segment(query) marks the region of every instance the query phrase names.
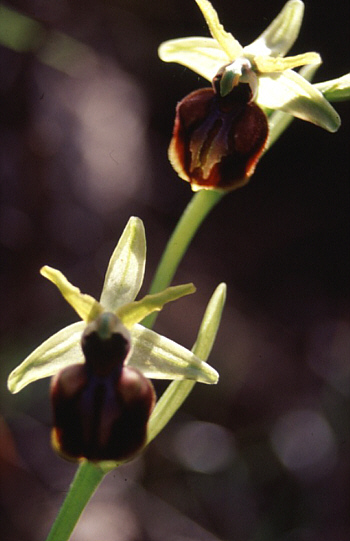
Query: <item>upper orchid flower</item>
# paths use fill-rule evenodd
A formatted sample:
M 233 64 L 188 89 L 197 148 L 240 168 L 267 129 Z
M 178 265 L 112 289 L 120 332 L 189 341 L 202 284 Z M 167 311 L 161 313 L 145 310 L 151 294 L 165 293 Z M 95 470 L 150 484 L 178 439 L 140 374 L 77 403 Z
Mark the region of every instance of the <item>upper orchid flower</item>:
M 55 284 L 69 304 L 73 307 L 83 321 L 69 325 L 44 342 L 10 374 L 8 382 L 9 390 L 15 393 L 35 380 L 56 374 L 51 387 L 54 415 L 53 442 L 58 451 L 65 456 L 75 459 L 86 458 L 93 460 L 117 460 L 129 457 L 142 447 L 146 440 L 146 428 L 148 419 L 154 405 L 155 394 L 147 377 L 173 380 L 190 379 L 205 383 L 217 383 L 218 377 L 217 372 L 187 349 L 139 324 L 148 314 L 161 309 L 164 304 L 195 291 L 193 284 L 171 287 L 158 294 L 149 295 L 138 301 L 134 301 L 142 284 L 145 265 L 146 245 L 143 223 L 137 218 L 131 217 L 111 257 L 107 271 L 100 301 L 82 293 L 75 287 L 58 271 L 47 266 L 42 268 L 41 273 Z
M 300 0 L 289 0 L 279 14 L 261 35 L 249 45 L 244 47 L 229 33 L 225 31 L 219 20 L 216 12 L 208 0 L 196 0 L 207 22 L 212 38 L 193 37 L 170 40 L 160 44 L 159 55 L 163 61 L 179 63 L 191 69 L 211 82 L 220 70 L 224 71 L 220 84 L 221 96 L 227 95 L 238 81 L 249 82 L 252 86 L 256 85 L 254 101 L 263 108 L 281 110 L 299 118 L 312 122 L 332 132 L 336 131 L 340 125 L 340 119 L 338 114 L 318 90 L 292 69 L 300 66 L 321 63 L 321 58 L 318 53 L 310 52 L 289 57 L 285 56 L 298 37 L 304 12 L 304 3 Z
M 216 12 L 208 0 L 196 0 L 207 22 L 212 38 L 192 37 L 165 41 L 159 48 L 159 56 L 163 61 L 180 63 L 212 82 L 214 89 L 202 89 L 194 92 L 178 103 L 173 136 L 169 150 L 169 158 L 179 176 L 190 182 L 193 189 L 207 188 L 232 189 L 245 184 L 254 171 L 257 162 L 267 144 L 268 132 L 268 120 L 263 111 L 279 110 L 294 116 L 314 123 L 334 133 L 340 126 L 339 115 L 316 87 L 293 69 L 302 66 L 317 67 L 321 62 L 320 54 L 313 52 L 288 57 L 284 56 L 294 43 L 299 33 L 305 6 L 301 0 L 289 0 L 276 18 L 260 36 L 245 48 L 221 25 Z

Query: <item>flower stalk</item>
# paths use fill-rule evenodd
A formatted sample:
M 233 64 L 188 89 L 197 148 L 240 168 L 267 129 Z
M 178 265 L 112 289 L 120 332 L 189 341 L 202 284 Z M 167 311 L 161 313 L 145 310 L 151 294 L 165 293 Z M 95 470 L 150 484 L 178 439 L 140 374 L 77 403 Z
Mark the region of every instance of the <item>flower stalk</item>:
M 156 293 L 162 290 L 170 284 L 175 274 L 178 267 L 198 229 L 210 212 L 222 198 L 224 194 L 223 192 L 201 190 L 194 195 L 185 209 L 176 226 L 166 246 L 152 282 L 150 289 L 150 293 Z M 153 326 L 158 314 L 153 313 L 143 320 L 143 325 L 149 328 Z
M 98 465 L 88 461 L 84 461 L 78 468 L 67 495 L 64 501 L 47 538 L 46 541 L 68 541 L 81 515 L 92 496 L 105 476 L 106 471 Z

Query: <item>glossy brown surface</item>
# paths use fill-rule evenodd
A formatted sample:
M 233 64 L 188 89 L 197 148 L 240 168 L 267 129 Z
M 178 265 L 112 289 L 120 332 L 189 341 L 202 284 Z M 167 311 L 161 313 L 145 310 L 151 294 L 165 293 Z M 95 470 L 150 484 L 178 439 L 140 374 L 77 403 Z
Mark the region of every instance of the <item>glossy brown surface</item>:
M 117 317 L 111 313 L 105 313 L 87 326 L 82 337 L 82 348 L 86 363 L 71 365 L 60 372 L 53 379 L 51 387 L 51 395 L 53 410 L 53 425 L 52 440 L 57 451 L 66 458 L 74 460 L 84 458 L 94 461 L 123 459 L 131 457 L 143 446 L 146 438 L 147 422 L 154 405 L 155 395 L 152 383 L 137 370 L 124 365 L 131 347 L 130 334 Z
M 248 84 L 239 84 L 228 96 L 222 97 L 209 87 L 195 91 L 184 98 L 177 106 L 173 135 L 169 151 L 169 155 L 172 165 L 180 176 L 194 185 L 199 187 L 231 190 L 245 184 L 252 174 L 265 146 L 268 134 L 267 118 L 263 112 L 251 99 L 251 93 Z
M 53 442 L 58 452 L 66 458 L 73 459 L 86 458 L 93 461 L 125 459 L 132 456 L 144 445 L 148 419 L 154 404 L 154 391 L 151 382 L 135 369 L 124 367 L 119 375 L 112 374 L 108 376 L 100 377 L 88 372 L 86 365 L 73 365 L 60 372 L 52 382 L 51 393 L 54 419 Z

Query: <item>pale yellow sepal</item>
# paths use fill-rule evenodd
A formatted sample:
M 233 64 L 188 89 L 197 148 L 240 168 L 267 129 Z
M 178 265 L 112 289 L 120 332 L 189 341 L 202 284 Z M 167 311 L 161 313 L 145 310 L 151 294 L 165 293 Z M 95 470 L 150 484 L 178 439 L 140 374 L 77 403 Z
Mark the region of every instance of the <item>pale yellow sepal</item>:
M 270 148 L 288 126 L 293 121 L 294 117 L 280 110 L 275 110 L 269 117 L 269 132 L 268 143 L 265 151 Z M 313 64 L 304 66 L 300 69 L 299 74 L 308 81 L 311 82 L 320 66 L 319 64 Z
M 132 330 L 132 337 L 135 344 L 130 360 L 133 367 L 139 369 L 147 377 L 153 379 L 159 379 L 182 380 L 186 379 L 208 384 L 217 384 L 219 377 L 217 371 L 190 351 L 177 343 L 146 328 L 141 325 L 135 325 Z M 208 340 L 212 337 L 210 333 Z
M 279 14 L 258 38 L 249 45 L 244 48 L 244 54 L 253 55 L 263 55 L 276 57 L 285 55 L 291 48 L 298 37 L 304 13 L 304 3 L 300 0 L 290 0 L 285 5 Z
M 146 242 L 144 226 L 142 220 L 137 217 L 131 217 L 126 226 L 110 259 L 106 273 L 100 301 L 106 311 L 114 312 L 122 305 L 135 299 L 141 287 L 144 277 L 146 257 Z
M 160 311 L 166 303 L 176 300 L 186 295 L 194 293 L 196 289 L 194 285 L 191 283 L 182 285 L 170 287 L 161 292 L 150 295 L 146 295 L 143 299 L 125 304 L 116 311 L 116 314 L 120 319 L 126 328 L 130 329 L 137 323 L 141 321 L 150 314 L 156 311 Z
M 84 321 L 88 323 L 94 320 L 104 311 L 102 306 L 92 297 L 86 294 L 82 294 L 79 288 L 72 285 L 60 271 L 48 266 L 41 267 L 40 273 L 46 278 L 56 285 L 64 298 L 68 302 L 81 318 Z
M 331 132 L 335 132 L 339 128 L 341 123 L 339 115 L 321 93 L 303 77 L 293 70 L 286 70 L 286 71 L 259 76 L 259 87 L 257 101 L 260 105 L 268 109 L 277 109 L 301 119 L 311 122 Z
M 222 50 L 217 41 L 211 38 L 199 37 L 191 37 L 187 38 L 181 38 L 165 41 L 160 45 L 158 50 L 159 58 L 165 62 L 174 62 L 185 66 L 209 81 L 211 81 L 222 66 L 231 62 L 230 57 Z
M 43 378 L 50 377 L 69 365 L 77 363 L 84 363 L 84 358 L 80 343 L 81 337 L 85 327 L 83 320 L 66 327 L 52 336 L 35 349 L 24 361 L 11 372 L 8 379 L 8 389 L 13 393 L 17 393 L 29 384 Z
M 233 37 L 231 33 L 226 32 L 223 26 L 220 22 L 216 11 L 208 0 L 195 0 L 200 9 L 206 21 L 212 36 L 218 43 L 232 61 L 243 54 L 243 49 L 239 42 Z

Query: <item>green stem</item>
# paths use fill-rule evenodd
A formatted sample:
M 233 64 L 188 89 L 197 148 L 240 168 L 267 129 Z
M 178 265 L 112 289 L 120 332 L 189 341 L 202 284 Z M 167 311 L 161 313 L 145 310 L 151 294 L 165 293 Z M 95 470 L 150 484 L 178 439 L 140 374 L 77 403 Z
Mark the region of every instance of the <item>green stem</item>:
M 46 541 L 67 541 L 69 538 L 85 507 L 105 475 L 105 471 L 98 466 L 90 462 L 84 462 L 79 467 L 71 485 L 69 491 L 49 534 Z
M 163 290 L 169 286 L 182 259 L 191 241 L 201 224 L 212 209 L 221 199 L 225 193 L 211 190 L 199 190 L 192 198 L 182 215 L 168 242 L 159 264 L 149 292 L 156 293 Z M 158 314 L 155 312 L 143 320 L 142 324 L 148 328 L 152 327 Z

